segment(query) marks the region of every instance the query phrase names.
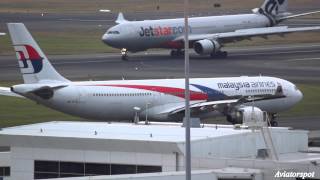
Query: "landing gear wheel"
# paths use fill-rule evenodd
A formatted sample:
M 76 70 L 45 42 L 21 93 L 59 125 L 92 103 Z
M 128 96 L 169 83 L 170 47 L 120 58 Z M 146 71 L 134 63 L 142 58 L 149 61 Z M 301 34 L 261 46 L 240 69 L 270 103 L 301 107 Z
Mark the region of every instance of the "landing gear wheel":
M 228 52 L 226 51 L 222 51 L 220 55 L 221 55 L 221 58 L 227 58 L 228 56 Z
M 182 57 L 184 55 L 184 51 L 180 49 L 176 50 L 171 50 L 170 54 L 172 58 L 173 57 L 175 58 L 178 57 Z
M 270 122 L 271 127 L 278 127 L 278 122 L 273 120 L 273 121 Z
M 178 55 L 177 51 L 175 50 L 171 50 L 170 54 L 172 58 L 173 57 L 177 57 Z
M 224 59 L 228 57 L 228 52 L 226 51 L 217 51 L 219 52 L 214 52 L 209 55 L 213 58 L 220 58 Z
M 123 48 L 122 50 L 121 48 L 121 58 L 123 61 L 127 61 L 128 60 L 128 56 L 127 52 L 128 54 L 127 49 Z
M 128 61 L 128 57 L 126 53 L 125 55 L 122 55 L 121 58 L 123 61 Z

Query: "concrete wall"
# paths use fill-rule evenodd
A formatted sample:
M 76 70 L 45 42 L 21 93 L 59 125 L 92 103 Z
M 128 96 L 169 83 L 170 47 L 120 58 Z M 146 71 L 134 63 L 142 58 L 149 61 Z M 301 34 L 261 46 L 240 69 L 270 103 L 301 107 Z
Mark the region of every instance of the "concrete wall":
M 11 153 L 9 152 L 0 152 L 0 167 L 10 167 L 11 165 Z M 2 178 L 5 180 L 9 180 L 11 178 L 7 177 Z
M 265 178 L 264 179 L 264 175 L 262 171 L 254 169 L 232 168 L 225 168 L 223 169 L 208 170 L 196 171 L 192 171 L 192 179 L 201 180 L 217 180 L 218 178 L 231 179 L 242 179 L 263 180 L 263 179 L 270 180 Z M 105 176 L 84 177 L 68 178 L 59 178 L 59 180 L 112 180 L 167 180 L 184 180 L 185 178 L 185 173 L 183 172 L 166 172 L 164 173 L 139 174 L 131 175 L 127 175 Z
M 204 158 L 208 157 L 231 158 L 256 158 L 258 149 L 262 149 L 266 148 L 264 140 L 260 131 L 255 132 L 246 133 L 239 135 L 232 135 L 224 136 L 217 138 L 210 138 L 202 140 L 193 141 L 191 147 L 192 157 Z M 272 129 L 272 136 L 275 147 L 278 154 L 293 153 L 301 151 L 307 151 L 308 147 L 308 136 L 307 131 L 301 131 L 297 130 L 293 131 L 285 129 Z M 184 151 L 184 143 L 178 145 L 183 153 Z
M 181 173 L 176 173 L 178 174 L 173 173 L 171 174 L 165 174 L 149 175 L 143 174 L 145 175 L 126 175 L 107 177 L 109 176 L 97 177 L 88 177 L 70 178 L 59 178 L 59 180 L 185 180 L 185 175 Z M 192 179 L 201 180 L 218 180 L 217 176 L 215 174 L 211 173 L 201 173 L 199 174 L 194 174 L 192 175 Z
M 11 165 L 11 158 L 10 154 L 12 153 L 8 152 L 0 152 L 0 167 L 6 167 Z

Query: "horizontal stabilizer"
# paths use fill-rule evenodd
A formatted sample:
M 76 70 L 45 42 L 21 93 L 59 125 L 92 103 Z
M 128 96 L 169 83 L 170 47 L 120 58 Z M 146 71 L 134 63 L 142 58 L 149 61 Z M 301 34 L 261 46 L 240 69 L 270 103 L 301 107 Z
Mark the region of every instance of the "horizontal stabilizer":
M 299 14 L 291 15 L 283 17 L 276 18 L 278 19 L 276 20 L 280 22 L 283 21 L 289 19 L 303 16 L 315 14 L 320 13 L 320 11 L 314 11 L 312 12 L 303 13 Z
M 11 91 L 10 88 L 6 87 L 0 87 L 0 95 L 5 96 L 11 96 L 15 97 L 24 98 L 24 97 Z

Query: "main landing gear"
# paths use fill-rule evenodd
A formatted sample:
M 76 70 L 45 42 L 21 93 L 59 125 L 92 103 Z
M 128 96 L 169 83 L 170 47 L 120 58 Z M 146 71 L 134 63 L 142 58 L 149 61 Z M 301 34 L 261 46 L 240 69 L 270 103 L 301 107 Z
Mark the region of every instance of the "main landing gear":
M 172 58 L 173 57 L 175 58 L 178 57 L 183 57 L 184 55 L 184 50 L 178 49 L 176 50 L 171 50 L 170 54 Z
M 213 58 L 220 58 L 224 59 L 228 57 L 228 52 L 226 51 L 217 51 L 219 52 L 214 52 L 209 55 Z
M 123 61 L 127 61 L 128 59 L 128 53 L 127 49 L 123 48 L 122 50 L 121 48 L 121 58 Z

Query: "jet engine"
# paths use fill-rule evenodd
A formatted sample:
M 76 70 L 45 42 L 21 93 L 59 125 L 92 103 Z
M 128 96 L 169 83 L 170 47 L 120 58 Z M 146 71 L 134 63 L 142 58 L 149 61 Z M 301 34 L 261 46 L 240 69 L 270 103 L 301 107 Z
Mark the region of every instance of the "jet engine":
M 262 110 L 256 107 L 249 106 L 245 106 L 245 107 L 238 108 L 233 111 L 226 116 L 228 121 L 233 124 L 243 124 L 244 122 L 255 121 L 263 121 L 264 119 L 264 114 Z
M 213 40 L 203 39 L 205 40 L 200 40 L 195 42 L 194 44 L 194 48 L 195 52 L 201 55 L 207 55 L 214 54 L 220 51 L 221 47 L 220 43 L 214 40 Z

